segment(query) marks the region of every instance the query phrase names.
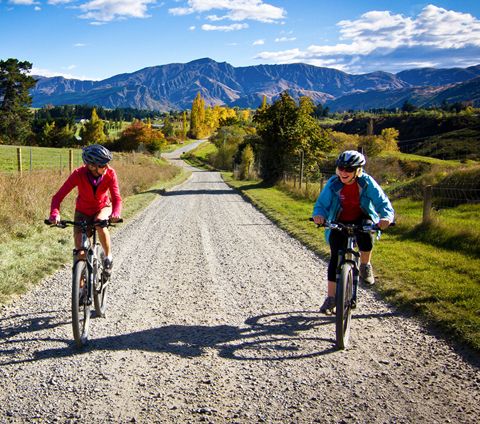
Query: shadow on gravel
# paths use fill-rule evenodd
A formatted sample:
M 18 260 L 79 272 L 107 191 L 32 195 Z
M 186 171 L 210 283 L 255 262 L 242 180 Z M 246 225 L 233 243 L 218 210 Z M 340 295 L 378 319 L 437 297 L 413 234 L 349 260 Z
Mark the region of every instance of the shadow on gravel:
M 65 324 L 65 322 L 60 322 L 59 317 L 63 311 L 59 310 L 55 310 L 51 311 L 48 311 L 36 313 L 11 315 L 10 317 L 0 319 L 0 339 L 3 340 L 20 334 L 36 332 L 42 330 L 56 327 Z
M 154 189 L 152 190 L 148 190 L 141 193 L 141 194 L 152 193 L 160 195 L 165 197 L 174 196 L 197 195 L 207 195 L 238 194 L 234 190 L 230 189 L 224 189 L 218 190 L 210 189 L 188 190 L 165 191 L 164 189 Z
M 172 354 L 187 358 L 198 357 L 205 354 L 207 350 L 216 349 L 220 357 L 235 360 L 253 361 L 260 360 L 275 361 L 300 359 L 324 355 L 336 351 L 333 338 L 320 337 L 316 330 L 321 326 L 330 325 L 334 336 L 333 318 L 321 315 L 316 311 L 296 311 L 255 316 L 247 319 L 244 326 L 221 325 L 213 326 L 191 325 L 169 325 L 137 332 L 101 338 L 92 338 L 85 348 L 77 350 L 71 340 L 49 339 L 49 341 L 66 342 L 69 346 L 61 348 L 38 350 L 32 359 L 17 360 L 0 356 L 0 365 L 4 365 L 22 362 L 32 362 L 45 359 L 64 357 L 101 350 L 108 351 L 136 350 Z M 13 340 L 11 347 L 15 348 Z M 39 337 L 38 342 L 43 341 Z

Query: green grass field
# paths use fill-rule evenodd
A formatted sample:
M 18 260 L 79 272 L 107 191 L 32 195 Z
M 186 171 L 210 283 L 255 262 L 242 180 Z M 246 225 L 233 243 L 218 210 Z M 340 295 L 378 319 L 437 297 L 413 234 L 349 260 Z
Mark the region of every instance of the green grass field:
M 21 148 L 21 155 L 22 171 L 50 169 L 63 170 L 67 170 L 69 166 L 69 153 L 70 149 L 62 148 L 50 148 L 23 146 L 0 145 L 0 171 L 16 171 L 18 168 L 18 162 L 17 149 Z M 77 167 L 82 164 L 81 153 L 81 149 L 73 149 L 73 167 Z

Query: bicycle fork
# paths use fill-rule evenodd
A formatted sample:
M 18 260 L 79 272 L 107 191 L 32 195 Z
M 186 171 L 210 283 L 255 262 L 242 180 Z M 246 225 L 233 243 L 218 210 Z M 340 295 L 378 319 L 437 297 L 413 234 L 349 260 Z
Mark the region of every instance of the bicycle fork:
M 340 278 L 340 274 L 343 263 L 352 263 L 352 278 L 353 276 L 352 285 L 352 296 L 350 300 L 352 309 L 356 309 L 357 299 L 357 290 L 359 282 L 359 272 L 360 254 L 353 249 L 347 248 L 346 252 L 342 251 L 339 252 L 339 261 L 337 266 L 336 281 L 337 283 Z

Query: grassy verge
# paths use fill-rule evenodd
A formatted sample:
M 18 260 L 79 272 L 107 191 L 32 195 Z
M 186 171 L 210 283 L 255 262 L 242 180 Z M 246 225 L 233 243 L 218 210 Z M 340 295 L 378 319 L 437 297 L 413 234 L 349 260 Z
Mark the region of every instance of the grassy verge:
M 213 154 L 217 152 L 217 148 L 212 143 L 208 142 L 204 142 L 194 149 L 182 155 L 182 159 L 186 160 L 193 166 L 198 167 L 204 169 L 214 169 L 210 163 L 209 157 Z
M 43 219 L 48 215 L 50 199 L 68 174 L 40 172 L 25 175 L 21 177 L 16 175 L 0 176 L 0 305 L 8 302 L 23 293 L 64 264 L 71 262 L 72 230 L 51 229 L 43 224 Z M 145 207 L 158 196 L 154 190 L 164 189 L 178 184 L 187 178 L 189 174 L 161 160 L 135 155 L 135 163 L 127 164 L 126 157 L 113 164 L 119 176 L 123 200 L 123 216 L 127 219 Z M 71 193 L 62 204 L 63 217 L 72 219 L 75 194 Z
M 197 141 L 198 140 L 192 139 L 188 139 L 181 143 L 169 144 L 163 148 L 162 149 L 162 153 L 168 153 L 173 151 Z
M 463 249 L 454 250 L 448 241 L 445 245 L 450 248 L 440 247 L 441 243 L 432 244 L 428 237 L 412 237 L 408 232 L 420 231 L 414 222 L 419 208 L 410 202 L 406 201 L 400 205 L 395 204 L 401 215 L 406 220 L 393 230 L 384 233 L 380 241 L 376 243 L 373 260 L 378 282 L 376 289 L 389 301 L 404 309 L 418 313 L 432 323 L 443 329 L 445 334 L 480 351 L 480 260 L 478 255 L 469 254 Z M 314 204 L 309 200 L 303 200 L 277 187 L 265 187 L 257 182 L 232 180 L 231 174 L 223 174 L 227 183 L 241 191 L 247 197 L 264 213 L 281 227 L 322 256 L 327 257 L 329 250 L 323 236 L 323 232 L 308 222 Z M 470 219 L 478 223 L 478 213 Z M 458 212 L 454 219 L 458 219 Z

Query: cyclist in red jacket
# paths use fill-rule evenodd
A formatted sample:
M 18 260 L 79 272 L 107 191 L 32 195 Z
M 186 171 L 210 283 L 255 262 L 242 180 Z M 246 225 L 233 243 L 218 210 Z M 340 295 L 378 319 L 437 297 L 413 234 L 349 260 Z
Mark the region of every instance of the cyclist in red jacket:
M 73 188 L 78 187 L 78 195 L 76 199 L 76 203 L 74 220 L 91 222 L 109 219 L 114 222 L 120 219 L 122 204 L 116 171 L 108 165 L 112 158 L 111 152 L 100 144 L 95 144 L 83 148 L 82 155 L 84 165 L 74 170 L 58 191 L 52 198 L 49 222 L 57 225 L 60 221 L 60 204 Z M 104 269 L 106 273 L 110 274 L 113 265 L 110 236 L 108 229 L 98 226 L 97 233 L 101 244 L 105 252 Z M 81 250 L 82 235 L 80 228 L 74 226 L 74 240 L 76 252 L 80 257 L 86 253 Z

